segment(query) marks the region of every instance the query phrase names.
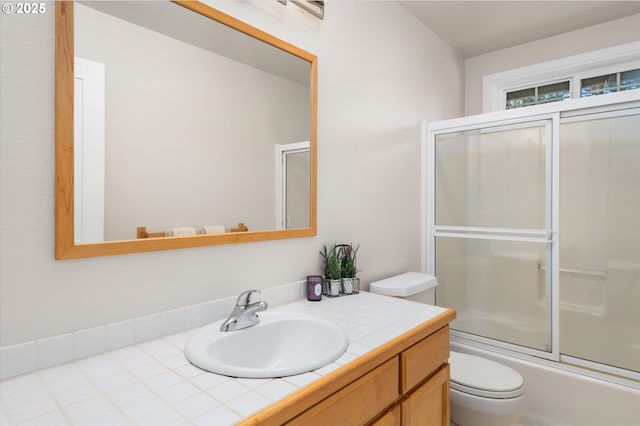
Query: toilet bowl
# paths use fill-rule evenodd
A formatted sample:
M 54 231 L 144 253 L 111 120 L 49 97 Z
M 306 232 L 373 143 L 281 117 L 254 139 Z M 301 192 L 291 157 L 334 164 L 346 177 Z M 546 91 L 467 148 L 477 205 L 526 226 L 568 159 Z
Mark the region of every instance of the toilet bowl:
M 524 380 L 518 372 L 511 368 L 497 362 L 476 356 L 451 351 L 449 361 L 451 367 L 450 380 L 451 423 L 458 426 L 510 426 L 519 419 L 525 407 Z M 374 293 L 403 298 L 435 305 L 435 289 L 437 282 L 436 277 L 421 273 L 410 272 L 381 280 L 370 284 L 370 291 Z
M 463 426 L 510 426 L 519 419 L 525 409 L 524 381 L 521 375 L 511 368 L 496 362 L 476 356 L 451 351 L 449 361 L 451 368 L 450 387 L 451 421 L 454 425 Z

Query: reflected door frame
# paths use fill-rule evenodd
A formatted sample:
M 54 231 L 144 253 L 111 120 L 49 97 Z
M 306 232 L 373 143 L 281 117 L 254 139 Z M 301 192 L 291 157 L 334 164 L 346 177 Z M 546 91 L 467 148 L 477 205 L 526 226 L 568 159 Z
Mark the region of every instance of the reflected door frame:
M 287 160 L 289 155 L 301 153 L 310 153 L 310 140 L 301 142 L 286 144 L 277 144 L 275 149 L 276 177 L 275 187 L 276 189 L 276 215 L 276 224 L 275 222 L 276 229 L 289 229 L 290 219 L 287 210 L 288 193 L 287 188 Z
M 74 109 L 74 183 L 74 236 L 75 242 L 85 242 L 104 241 L 105 181 L 105 64 L 81 58 L 74 57 L 74 104 L 82 107 Z

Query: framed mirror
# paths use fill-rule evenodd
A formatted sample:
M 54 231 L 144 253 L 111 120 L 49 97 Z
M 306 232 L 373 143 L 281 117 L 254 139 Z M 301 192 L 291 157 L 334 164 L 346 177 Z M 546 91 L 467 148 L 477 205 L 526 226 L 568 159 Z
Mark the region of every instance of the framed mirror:
M 56 191 L 55 258 L 66 259 L 310 236 L 316 235 L 316 164 L 317 58 L 309 53 L 197 1 L 101 1 L 79 2 L 56 2 L 56 50 L 55 95 Z M 284 165 L 283 147 L 305 147 L 304 154 Z M 283 168 L 293 177 L 283 178 Z

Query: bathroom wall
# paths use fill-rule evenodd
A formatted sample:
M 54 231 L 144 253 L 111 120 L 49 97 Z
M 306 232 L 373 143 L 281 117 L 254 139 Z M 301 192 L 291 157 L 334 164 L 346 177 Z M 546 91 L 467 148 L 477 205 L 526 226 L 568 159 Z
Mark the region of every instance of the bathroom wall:
M 325 19 L 321 21 L 297 7 L 259 0 L 236 2 L 217 0 L 210 4 L 319 56 L 318 161 L 318 237 L 63 261 L 54 261 L 54 29 L 53 2 L 47 2 L 45 15 L 0 15 L 0 121 L 0 347 L 233 295 L 250 288 L 262 289 L 303 279 L 306 274 L 320 272 L 318 251 L 324 242 L 347 242 L 360 243 L 359 262 L 363 283 L 420 267 L 420 120 L 436 121 L 463 115 L 464 60 L 396 3 L 390 2 L 328 2 Z
M 631 16 L 552 37 L 470 58 L 465 60 L 465 115 L 482 114 L 482 78 L 487 75 L 575 55 L 640 40 L 640 13 Z

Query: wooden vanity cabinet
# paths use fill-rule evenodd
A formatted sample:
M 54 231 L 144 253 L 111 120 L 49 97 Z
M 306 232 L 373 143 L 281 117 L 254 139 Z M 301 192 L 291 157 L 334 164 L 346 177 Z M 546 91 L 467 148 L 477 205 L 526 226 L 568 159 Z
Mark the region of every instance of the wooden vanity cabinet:
M 379 426 L 386 425 L 409 426 L 449 426 L 449 366 L 447 362 L 449 355 L 449 327 L 446 326 L 407 349 L 399 354 L 401 369 L 399 380 L 401 395 L 399 401 L 392 407 L 390 412 L 386 413 L 372 425 Z M 392 418 L 387 418 L 390 413 Z
M 395 426 L 432 425 L 449 426 L 449 322 L 455 318 L 455 311 L 448 310 L 380 347 L 375 349 L 292 394 L 269 407 L 238 423 L 239 426 L 267 426 L 272 425 L 303 426 L 352 426 L 356 425 Z

